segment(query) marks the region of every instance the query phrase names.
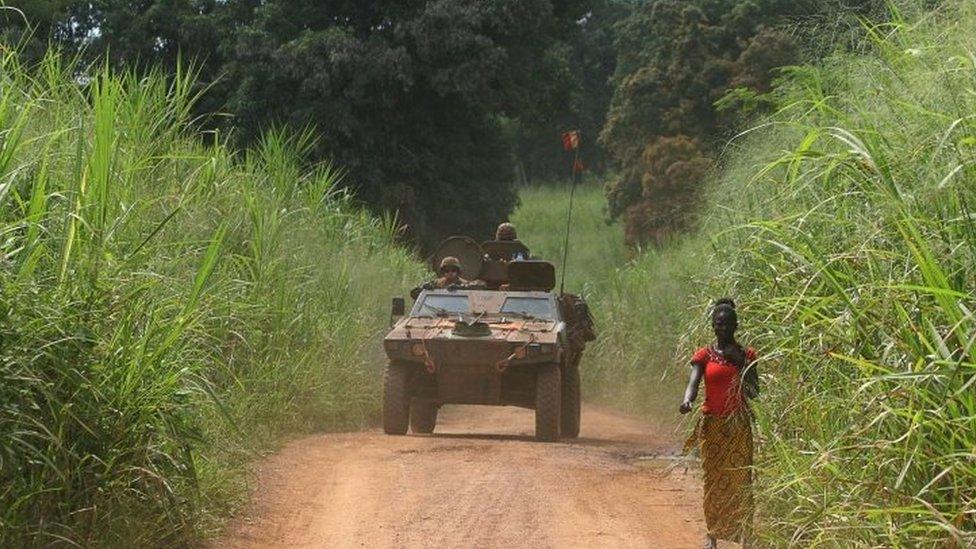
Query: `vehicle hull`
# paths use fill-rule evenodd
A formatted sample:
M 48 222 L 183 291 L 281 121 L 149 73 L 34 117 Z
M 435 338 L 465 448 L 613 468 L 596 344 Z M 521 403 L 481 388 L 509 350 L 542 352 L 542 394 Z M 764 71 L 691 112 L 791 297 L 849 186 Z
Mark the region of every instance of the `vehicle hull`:
M 501 372 L 494 364 L 446 364 L 430 374 L 425 367 L 415 367 L 409 390 L 411 397 L 439 404 L 512 405 L 530 408 L 534 407 L 535 382 L 538 365 L 522 365 L 510 367 Z
M 411 311 L 406 314 L 402 306 L 394 307 L 391 329 L 384 339 L 384 350 L 389 360 L 385 376 L 384 399 L 384 432 L 395 435 L 405 435 L 408 418 L 411 432 L 427 434 L 435 430 L 439 406 L 446 404 L 519 406 L 535 410 L 537 441 L 557 441 L 564 430 L 566 437 L 579 436 L 579 416 L 578 357 L 584 345 L 564 320 L 565 301 L 548 292 L 515 290 L 510 291 L 437 289 L 420 291 Z

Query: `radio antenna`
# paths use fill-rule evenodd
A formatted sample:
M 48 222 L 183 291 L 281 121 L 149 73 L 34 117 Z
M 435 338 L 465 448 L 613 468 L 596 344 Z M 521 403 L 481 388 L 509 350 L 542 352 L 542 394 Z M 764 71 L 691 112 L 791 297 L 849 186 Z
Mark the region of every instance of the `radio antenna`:
M 564 244 L 561 279 L 560 286 L 560 295 L 564 294 L 565 286 L 565 281 L 568 264 L 568 257 L 570 234 L 575 191 L 578 180 L 578 174 L 582 172 L 579 152 L 579 130 L 571 131 L 563 135 L 564 148 L 571 148 L 574 152 L 574 159 L 572 169 L 572 181 Z

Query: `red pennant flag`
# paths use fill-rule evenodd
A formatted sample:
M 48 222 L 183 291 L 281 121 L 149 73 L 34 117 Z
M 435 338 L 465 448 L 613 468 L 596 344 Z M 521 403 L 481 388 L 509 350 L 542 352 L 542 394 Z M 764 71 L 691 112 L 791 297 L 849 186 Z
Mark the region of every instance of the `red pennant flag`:
M 577 130 L 569 131 L 562 134 L 562 138 L 564 150 L 569 151 L 575 150 L 579 148 L 580 136 L 578 129 Z
M 573 173 L 576 174 L 581 173 L 585 171 L 585 167 L 581 159 L 576 159 L 574 162 L 573 169 Z

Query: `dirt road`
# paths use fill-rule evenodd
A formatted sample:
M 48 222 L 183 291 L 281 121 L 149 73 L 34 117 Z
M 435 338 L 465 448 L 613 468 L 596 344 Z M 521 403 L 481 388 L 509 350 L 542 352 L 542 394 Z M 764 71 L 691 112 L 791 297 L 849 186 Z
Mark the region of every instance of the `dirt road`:
M 582 438 L 568 443 L 543 444 L 532 441 L 533 411 L 513 408 L 457 407 L 443 409 L 435 435 L 394 437 L 375 432 L 315 436 L 296 441 L 261 465 L 251 505 L 230 524 L 224 537 L 216 542 L 217 547 L 534 547 L 642 547 L 665 548 L 699 547 L 703 533 L 696 468 L 673 467 L 673 460 L 637 460 L 641 455 L 674 453 L 673 434 L 660 433 L 635 420 L 590 407 L 584 409 Z

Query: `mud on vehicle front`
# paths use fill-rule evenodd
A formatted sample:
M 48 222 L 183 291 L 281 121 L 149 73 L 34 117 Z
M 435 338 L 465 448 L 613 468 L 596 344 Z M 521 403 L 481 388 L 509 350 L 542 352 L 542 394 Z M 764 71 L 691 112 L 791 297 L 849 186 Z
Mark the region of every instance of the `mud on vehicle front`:
M 545 262 L 525 261 L 512 264 L 511 282 L 501 285 L 489 282 L 487 286 L 500 286 L 506 289 L 453 289 L 425 290 L 418 295 L 411 311 L 395 310 L 394 324 L 384 341 L 384 349 L 389 359 L 384 381 L 383 426 L 387 434 L 405 434 L 409 428 L 416 433 L 431 433 L 435 428 L 439 406 L 446 404 L 511 405 L 535 409 L 535 438 L 545 441 L 576 437 L 580 429 L 580 385 L 579 362 L 586 338 L 579 335 L 580 315 L 590 318 L 582 300 L 574 296 L 558 296 L 551 291 L 554 281 L 552 266 Z

